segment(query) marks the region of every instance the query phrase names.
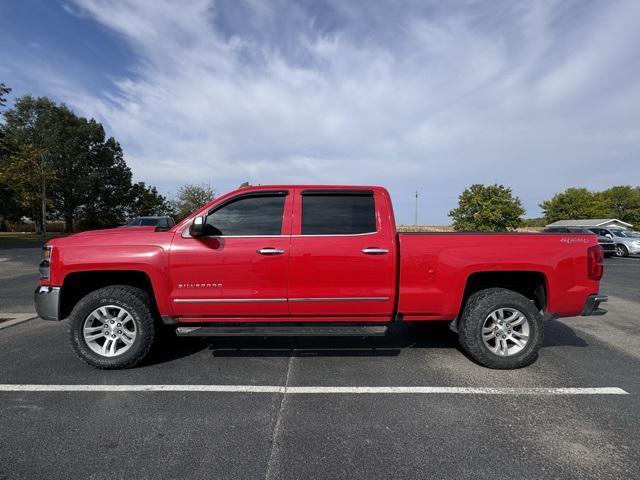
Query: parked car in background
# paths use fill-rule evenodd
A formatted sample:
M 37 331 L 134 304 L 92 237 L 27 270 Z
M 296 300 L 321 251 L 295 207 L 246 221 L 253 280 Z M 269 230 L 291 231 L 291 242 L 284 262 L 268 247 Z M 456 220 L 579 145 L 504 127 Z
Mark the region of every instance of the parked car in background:
M 173 218 L 169 216 L 146 216 L 142 217 L 137 217 L 129 221 L 126 226 L 154 226 L 168 229 L 175 225 L 175 222 Z
M 608 258 L 616 254 L 616 246 L 614 240 L 606 236 L 597 233 L 589 229 L 576 227 L 549 227 L 544 230 L 544 232 L 551 233 L 562 233 L 585 234 L 590 234 L 594 233 L 597 237 L 599 245 L 602 247 L 604 256 Z
M 616 252 L 616 256 L 625 257 L 631 254 L 640 254 L 640 238 L 633 232 L 628 230 L 613 228 L 590 228 L 590 230 L 600 236 L 604 236 L 613 240 L 615 244 Z

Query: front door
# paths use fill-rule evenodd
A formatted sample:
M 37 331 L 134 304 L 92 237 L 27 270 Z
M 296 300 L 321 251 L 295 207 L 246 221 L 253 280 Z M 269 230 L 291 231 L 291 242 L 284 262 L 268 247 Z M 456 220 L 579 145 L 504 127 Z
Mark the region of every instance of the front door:
M 192 321 L 257 321 L 274 317 L 285 317 L 289 314 L 287 304 L 287 277 L 290 235 L 289 215 L 284 214 L 291 209 L 291 196 L 286 191 L 254 191 L 247 194 L 240 194 L 215 206 L 207 216 L 204 236 L 196 238 L 188 236 L 188 226 L 183 233 L 176 233 L 170 256 L 170 273 L 174 313 L 179 317 L 187 317 Z
M 289 307 L 291 316 L 300 320 L 382 322 L 390 321 L 394 308 L 395 272 L 394 232 L 389 231 L 377 215 L 375 194 L 370 190 L 329 190 L 297 189 L 294 210 L 295 224 L 291 241 L 289 292 Z

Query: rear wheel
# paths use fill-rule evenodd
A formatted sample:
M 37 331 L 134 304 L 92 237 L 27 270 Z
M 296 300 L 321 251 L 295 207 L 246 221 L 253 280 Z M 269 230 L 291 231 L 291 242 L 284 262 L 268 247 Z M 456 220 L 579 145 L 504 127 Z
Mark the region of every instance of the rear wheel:
M 144 299 L 136 288 L 124 286 L 102 288 L 88 294 L 77 303 L 70 315 L 70 337 L 73 349 L 80 358 L 94 367 L 106 369 L 115 369 L 131 367 L 141 361 L 149 352 L 154 341 L 156 328 L 149 302 Z
M 616 255 L 620 257 L 627 257 L 629 254 L 628 250 L 626 246 L 622 244 L 617 244 L 616 247 Z
M 543 338 L 543 318 L 533 302 L 519 293 L 507 289 L 492 288 L 477 292 L 470 296 L 464 308 L 458 324 L 459 340 L 462 347 L 473 359 L 484 366 L 496 369 L 514 369 L 529 365 L 537 359 Z

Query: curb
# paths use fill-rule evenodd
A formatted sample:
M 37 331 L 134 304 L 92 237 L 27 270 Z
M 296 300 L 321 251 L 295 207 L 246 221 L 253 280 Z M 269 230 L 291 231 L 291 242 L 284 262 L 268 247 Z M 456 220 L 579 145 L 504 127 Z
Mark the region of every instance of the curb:
M 36 313 L 14 313 L 0 312 L 0 319 L 8 318 L 11 320 L 0 322 L 0 330 L 22 323 L 31 320 L 39 318 Z

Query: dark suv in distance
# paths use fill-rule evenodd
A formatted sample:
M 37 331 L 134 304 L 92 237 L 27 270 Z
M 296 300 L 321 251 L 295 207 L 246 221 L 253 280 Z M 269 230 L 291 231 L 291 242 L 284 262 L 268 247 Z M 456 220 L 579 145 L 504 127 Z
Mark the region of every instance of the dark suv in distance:
M 543 232 L 550 233 L 560 233 L 583 234 L 592 234 L 597 236 L 598 243 L 602 247 L 604 256 L 608 258 L 616 254 L 616 249 L 615 242 L 610 238 L 597 234 L 597 233 L 586 228 L 574 227 L 551 227 L 543 229 Z
M 138 217 L 134 218 L 127 223 L 126 226 L 155 226 L 160 229 L 167 230 L 176 224 L 173 218 L 169 216 L 145 216 L 143 217 Z

